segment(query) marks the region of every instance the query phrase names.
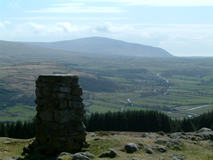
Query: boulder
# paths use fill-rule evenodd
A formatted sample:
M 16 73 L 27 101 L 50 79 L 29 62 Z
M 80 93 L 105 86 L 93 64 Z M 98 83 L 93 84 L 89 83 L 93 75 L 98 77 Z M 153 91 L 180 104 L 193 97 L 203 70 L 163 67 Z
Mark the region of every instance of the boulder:
M 66 155 L 71 156 L 72 156 L 72 154 L 68 152 L 63 152 L 59 154 L 58 157 L 63 156 L 68 156 Z
M 117 152 L 113 149 L 108 149 L 107 152 L 105 152 L 100 155 L 99 154 L 99 158 L 110 157 L 108 158 L 113 158 L 117 156 Z
M 144 144 L 140 142 L 139 144 L 138 142 L 138 145 L 141 149 L 141 147 L 145 147 L 145 145 Z
M 153 145 L 152 148 L 153 150 L 157 150 L 162 153 L 166 152 L 168 149 L 166 146 L 158 145 Z
M 160 152 L 163 153 L 167 151 L 169 149 L 165 146 L 160 146 L 156 149 Z
M 40 154 L 33 154 L 35 155 L 31 155 L 30 158 L 30 159 L 35 160 L 45 160 L 45 158 Z
M 209 141 L 210 145 L 213 146 L 213 141 Z
M 92 137 L 96 137 L 97 135 L 93 132 L 86 132 L 87 135 Z
M 100 140 L 100 138 L 95 138 L 94 141 L 96 141 Z
M 175 154 L 171 154 L 168 156 L 175 160 L 184 160 L 186 156 L 180 153 L 173 153 Z
M 138 150 L 139 149 L 137 145 L 134 143 L 129 143 L 125 145 L 124 148 L 127 153 L 132 153 Z
M 167 140 L 167 144 L 175 145 L 173 144 L 177 145 L 180 145 L 181 143 L 182 142 L 178 139 L 169 139 Z
M 147 148 L 146 153 L 151 154 L 155 153 L 154 152 L 152 148 Z
M 56 160 L 63 160 L 65 156 L 67 160 L 67 156 L 70 160 L 88 160 L 93 159 L 96 157 L 94 155 L 89 153 L 90 152 L 81 152 L 73 154 L 72 154 L 68 152 L 63 152 L 59 154 L 56 158 Z
M 11 144 L 11 142 L 9 141 L 4 141 L 4 144 Z
M 96 157 L 94 155 L 88 152 L 81 152 L 77 153 L 73 155 L 72 156 L 72 160 L 88 160 L 93 159 Z
M 190 136 L 182 132 L 178 132 L 170 134 L 170 138 L 175 139 L 181 138 L 186 139 L 190 138 L 188 137 Z
M 18 156 L 13 156 L 12 159 L 16 159 L 14 160 L 19 159 L 21 158 Z
M 157 132 L 159 135 L 164 136 L 166 134 L 162 131 Z
M 157 144 L 166 144 L 167 142 L 168 141 L 163 139 L 159 139 L 154 142 Z
M 202 128 L 201 129 L 196 132 L 198 133 L 206 132 L 210 132 L 213 131 L 209 128 L 204 127 Z
M 196 133 L 195 131 L 194 135 L 199 137 L 203 140 L 213 140 L 213 131 L 202 131 L 204 132 L 200 132 Z
M 159 137 L 160 136 L 156 136 L 158 135 L 154 133 L 145 133 L 141 136 L 145 138 L 146 137 L 150 138 L 151 139 L 155 139 Z
M 11 157 L 7 157 L 1 160 L 15 160 L 11 158 L 9 158 Z

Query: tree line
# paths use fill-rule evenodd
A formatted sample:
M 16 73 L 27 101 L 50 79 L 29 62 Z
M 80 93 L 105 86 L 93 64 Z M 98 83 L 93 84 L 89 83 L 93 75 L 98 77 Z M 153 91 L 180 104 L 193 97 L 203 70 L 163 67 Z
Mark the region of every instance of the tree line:
M 127 111 L 122 113 L 120 112 L 95 113 L 92 113 L 90 117 L 87 118 L 85 122 L 87 129 L 87 131 L 96 131 L 100 130 L 107 131 L 126 131 L 149 132 L 154 132 L 163 131 L 167 133 L 176 132 L 192 132 L 198 130 L 203 127 L 211 128 L 213 131 L 213 111 L 206 113 L 203 114 L 197 117 L 189 118 L 185 118 L 181 120 L 177 120 L 177 119 L 174 120 L 164 113 L 163 113 L 156 110 L 147 111 L 142 110 L 138 111 Z
M 26 139 L 30 138 L 35 137 L 35 128 L 34 121 L 27 121 L 21 122 L 23 121 L 19 121 L 15 122 L 9 122 L 3 123 L 5 122 L 0 122 L 0 137 L 8 137 L 13 138 Z
M 88 132 L 98 131 L 102 130 L 103 131 L 126 131 L 149 132 L 155 132 L 162 131 L 167 133 L 176 132 L 192 132 L 197 130 L 203 127 L 205 127 L 213 129 L 213 111 L 203 114 L 197 117 L 189 118 L 185 118 L 182 120 L 174 120 L 164 113 L 155 110 L 147 111 L 142 110 L 138 111 L 132 111 L 118 112 L 96 113 L 92 113 L 91 116 L 86 118 L 84 123 L 85 123 Z M 15 122 L 5 122 L 7 123 L 0 122 L 0 137 L 5 137 L 25 139 L 35 137 L 35 126 L 33 121 L 26 121 L 24 122 L 19 121 Z

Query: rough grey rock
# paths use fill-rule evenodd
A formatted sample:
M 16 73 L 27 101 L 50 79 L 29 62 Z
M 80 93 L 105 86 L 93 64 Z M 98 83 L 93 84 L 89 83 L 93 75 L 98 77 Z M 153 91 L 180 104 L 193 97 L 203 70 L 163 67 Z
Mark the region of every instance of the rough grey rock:
M 145 138 L 146 137 L 150 138 L 151 139 L 155 139 L 159 137 L 160 136 L 156 136 L 158 135 L 154 133 L 145 133 L 141 136 Z
M 11 144 L 11 142 L 9 141 L 4 141 L 4 144 Z
M 186 156 L 180 153 L 173 153 L 175 154 L 171 154 L 168 156 L 175 160 L 184 160 Z
M 202 140 L 213 140 L 213 131 L 206 131 L 208 132 L 204 132 L 194 133 L 195 136 L 199 136 Z
M 19 159 L 21 157 L 17 156 L 13 156 L 12 159 Z
M 121 133 L 118 133 L 118 135 L 125 135 L 127 134 L 123 132 L 119 132 Z
M 153 145 L 152 148 L 154 150 L 158 150 L 158 151 L 163 153 L 167 151 L 169 149 L 165 146 L 159 145 Z
M 63 155 L 67 156 L 68 155 L 72 156 L 72 154 L 68 152 L 63 152 L 58 155 L 60 156 L 65 156 Z
M 140 142 L 139 144 L 138 142 L 138 146 L 141 147 L 145 147 L 145 145 L 144 144 Z
M 138 146 L 134 143 L 129 143 L 125 145 L 124 148 L 127 153 L 132 153 L 138 150 Z
M 213 142 L 209 142 L 211 146 L 213 146 Z
M 45 154 L 47 149 L 47 147 L 43 146 L 38 146 L 37 148 L 36 146 L 33 152 L 33 154 Z
M 147 148 L 146 153 L 151 154 L 155 153 L 154 152 L 152 148 Z
M 160 146 L 156 149 L 160 152 L 163 153 L 167 151 L 169 149 L 165 146 Z
M 162 131 L 157 132 L 159 135 L 164 136 L 166 134 Z
M 153 145 L 151 148 L 154 150 L 158 150 L 156 149 L 160 146 L 158 145 Z
M 147 148 L 150 148 L 153 147 L 149 144 L 148 144 L 143 145 Z
M 45 160 L 43 156 L 40 154 L 34 154 L 33 156 L 32 154 L 30 158 L 33 160 Z
M 186 139 L 190 138 L 189 137 L 189 135 L 182 132 L 178 132 L 170 134 L 170 138 L 175 139 L 181 138 Z
M 213 131 L 209 128 L 204 127 L 200 129 L 195 133 L 209 132 Z
M 200 138 L 196 137 L 191 137 L 189 138 L 193 141 L 197 141 L 202 140 Z
M 117 156 L 117 152 L 113 149 L 108 149 L 108 151 L 103 153 L 100 155 L 99 154 L 99 158 L 101 158 L 108 157 L 113 158 Z
M 94 155 L 88 152 L 80 152 L 75 154 L 71 157 L 74 158 L 71 160 L 88 160 L 93 159 L 96 157 Z
M 167 142 L 167 144 L 171 144 L 171 145 L 175 144 L 176 145 L 180 145 L 181 143 L 182 142 L 178 139 L 168 139 Z
M 163 139 L 159 139 L 154 142 L 157 144 L 166 144 L 167 142 L 168 141 Z
M 93 132 L 86 132 L 87 134 L 88 135 L 92 137 L 98 136 Z
M 137 158 L 131 158 L 131 160 L 140 160 Z
M 9 158 L 11 157 L 7 157 L 2 160 L 13 160 L 15 159 Z

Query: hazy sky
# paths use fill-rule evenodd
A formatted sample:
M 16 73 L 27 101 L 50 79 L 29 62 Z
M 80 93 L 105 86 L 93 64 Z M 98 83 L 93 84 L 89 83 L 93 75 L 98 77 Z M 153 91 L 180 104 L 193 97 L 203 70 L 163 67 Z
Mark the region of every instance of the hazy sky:
M 213 56 L 213 0 L 37 0 L 33 1 L 27 0 L 0 0 L 0 40 L 15 41 L 37 41 L 48 42 L 66 40 L 70 40 L 80 38 L 98 36 L 110 38 L 159 47 L 164 49 L 176 56 Z

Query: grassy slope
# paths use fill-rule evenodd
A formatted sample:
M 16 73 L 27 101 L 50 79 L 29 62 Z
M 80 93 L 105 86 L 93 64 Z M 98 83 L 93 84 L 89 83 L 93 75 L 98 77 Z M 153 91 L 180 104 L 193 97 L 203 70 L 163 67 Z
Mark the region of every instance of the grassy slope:
M 32 97 L 31 99 L 32 105 L 35 98 L 34 92 L 35 90 L 35 81 L 39 74 L 58 72 L 75 73 L 75 72 L 80 73 L 80 84 L 81 82 L 81 76 L 87 76 L 87 73 L 91 73 L 110 80 L 115 83 L 124 85 L 126 88 L 122 90 L 119 90 L 114 93 L 104 92 L 84 92 L 88 94 L 85 99 L 86 108 L 89 114 L 96 111 L 100 112 L 115 111 L 119 111 L 123 106 L 128 105 L 126 99 L 130 99 L 135 106 L 127 106 L 126 108 L 131 110 L 136 109 L 144 109 L 144 105 L 166 107 L 173 109 L 178 107 L 186 106 L 187 109 L 207 104 L 213 104 L 213 89 L 212 84 L 208 85 L 196 85 L 202 81 L 208 81 L 213 78 L 212 58 L 206 59 L 173 58 L 167 59 L 144 59 L 140 58 L 116 56 L 112 57 L 91 56 L 91 55 L 86 56 L 70 54 L 70 57 L 67 52 L 65 57 L 58 58 L 56 55 L 62 53 L 55 51 L 52 55 L 46 50 L 47 54 L 45 56 L 36 54 L 30 58 L 25 56 L 19 60 L 4 57 L 0 69 L 0 87 L 6 87 L 10 90 L 15 90 L 22 91 L 17 96 L 11 98 L 19 98 L 24 94 Z M 160 73 L 161 76 L 165 76 L 171 82 L 172 88 L 167 89 L 167 96 L 140 97 L 141 92 L 151 91 L 162 88 L 162 86 L 147 86 L 148 83 L 142 81 L 146 80 L 154 84 L 157 79 L 156 73 Z M 141 69 L 145 69 L 155 74 L 136 73 Z M 202 113 L 212 109 L 212 107 L 208 107 L 204 109 L 197 110 L 197 113 Z M 24 52 L 34 51 L 36 47 L 32 48 L 25 48 Z M 16 44 L 12 44 L 11 52 L 16 51 Z M 13 64 L 18 62 L 35 62 L 33 63 L 25 63 L 14 65 Z M 201 71 L 193 76 L 187 75 L 197 71 Z M 176 116 L 188 116 L 179 113 L 175 113 Z M 64 65 L 57 63 L 50 63 L 56 60 Z M 167 72 L 171 72 L 175 74 L 168 76 Z M 17 50 L 17 56 L 23 51 Z M 184 75 L 180 75 L 184 71 L 189 71 Z M 38 61 L 48 61 L 50 62 L 41 63 Z M 74 66 L 79 71 L 73 70 Z M 21 120 L 23 117 L 18 116 Z M 203 72 L 206 75 L 202 76 Z M 7 113 L 3 115 L 6 117 Z M 7 58 L 11 60 L 7 61 Z
M 151 159 L 162 158 L 166 160 L 172 159 L 167 156 L 173 153 L 181 153 L 185 155 L 188 160 L 207 160 L 213 159 L 213 149 L 207 141 L 199 141 L 198 144 L 194 144 L 194 142 L 190 140 L 185 140 L 181 139 L 182 142 L 178 150 L 174 148 L 173 149 L 170 147 L 167 152 L 163 153 L 156 151 L 152 155 L 145 153 L 145 148 L 140 149 L 134 153 L 130 154 L 120 151 L 120 149 L 123 149 L 125 144 L 130 143 L 137 143 L 135 144 L 141 143 L 151 145 L 155 145 L 154 141 L 156 139 L 144 138 L 141 137 L 142 133 L 128 133 L 125 135 L 120 135 L 116 134 L 112 136 L 107 132 L 98 132 L 96 137 L 87 136 L 87 140 L 90 144 L 90 147 L 86 150 L 89 152 L 95 155 L 96 159 L 99 159 L 98 156 L 109 148 L 113 148 L 118 154 L 117 158 L 115 159 L 122 160 L 128 160 L 134 157 L 143 160 L 141 159 L 146 159 L 153 158 Z M 23 140 L 7 138 L 2 137 L 1 139 L 0 137 L 0 144 L 1 152 L 6 151 L 8 152 L 6 153 L 0 153 L 0 158 L 11 157 L 16 156 L 14 155 L 21 156 L 22 150 L 22 148 L 30 142 L 30 140 Z M 12 143 L 10 144 L 4 144 L 5 141 L 9 141 Z M 162 139 L 167 139 L 167 136 L 162 136 L 164 137 L 159 137 Z M 94 141 L 95 137 L 101 139 L 97 141 Z M 62 159 L 69 160 L 71 159 L 67 157 L 66 157 Z M 102 158 L 105 159 L 111 159 L 109 158 Z

